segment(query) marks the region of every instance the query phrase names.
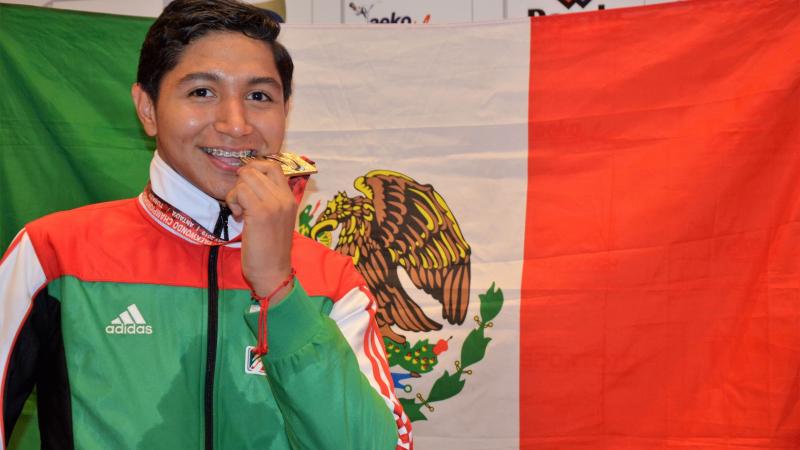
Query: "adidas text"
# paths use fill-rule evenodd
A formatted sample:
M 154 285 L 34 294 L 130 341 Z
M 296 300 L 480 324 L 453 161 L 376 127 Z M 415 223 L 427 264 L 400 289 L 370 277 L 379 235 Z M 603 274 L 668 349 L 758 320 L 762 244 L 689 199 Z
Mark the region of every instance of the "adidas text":
M 136 324 L 125 325 L 119 324 L 121 325 L 108 325 L 105 329 L 106 333 L 111 334 L 152 334 L 152 327 L 149 325 L 134 325 Z

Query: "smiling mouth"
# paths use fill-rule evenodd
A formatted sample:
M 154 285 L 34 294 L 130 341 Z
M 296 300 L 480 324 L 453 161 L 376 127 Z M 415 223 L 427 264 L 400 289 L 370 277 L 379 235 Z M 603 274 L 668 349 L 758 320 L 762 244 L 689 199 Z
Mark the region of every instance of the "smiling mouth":
M 246 157 L 250 157 L 255 156 L 256 152 L 255 150 L 234 151 L 230 151 L 216 148 L 208 147 L 199 147 L 202 151 L 212 156 L 219 157 L 241 158 Z
M 199 147 L 203 152 L 211 156 L 222 160 L 225 164 L 236 167 L 239 167 L 243 165 L 241 161 L 242 158 L 252 157 L 256 155 L 256 151 L 254 150 L 233 151 L 210 147 Z

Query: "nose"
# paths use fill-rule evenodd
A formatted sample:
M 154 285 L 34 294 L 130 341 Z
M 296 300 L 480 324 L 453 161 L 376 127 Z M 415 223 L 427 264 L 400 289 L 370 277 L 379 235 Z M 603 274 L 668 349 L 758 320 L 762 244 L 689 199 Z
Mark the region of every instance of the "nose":
M 221 133 L 234 137 L 241 137 L 249 134 L 253 131 L 253 127 L 250 123 L 247 110 L 242 100 L 232 98 L 219 104 L 216 119 L 214 125 L 215 130 Z

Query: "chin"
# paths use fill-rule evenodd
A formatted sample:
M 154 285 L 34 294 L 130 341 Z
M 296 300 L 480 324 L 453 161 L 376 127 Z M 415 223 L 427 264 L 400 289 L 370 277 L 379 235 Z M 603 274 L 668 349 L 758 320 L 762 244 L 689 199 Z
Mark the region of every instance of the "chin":
M 202 183 L 196 185 L 205 193 L 211 197 L 219 201 L 224 201 L 226 196 L 231 189 L 233 189 L 236 183 L 236 176 L 225 179 L 221 179 L 215 178 L 210 180 L 211 182 Z
M 234 185 L 232 182 L 230 185 L 231 186 L 219 184 L 213 185 L 203 184 L 199 184 L 193 183 L 197 188 L 207 195 L 219 201 L 224 201 L 227 194 Z
M 221 202 L 225 202 L 225 198 L 230 189 L 225 189 L 227 190 L 217 190 L 205 191 L 207 195 Z

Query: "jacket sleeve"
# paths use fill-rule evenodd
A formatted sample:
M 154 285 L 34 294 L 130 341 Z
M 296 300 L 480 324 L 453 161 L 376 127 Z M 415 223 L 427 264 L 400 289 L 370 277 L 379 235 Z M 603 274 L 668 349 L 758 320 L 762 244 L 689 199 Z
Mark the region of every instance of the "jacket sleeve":
M 283 416 L 290 443 L 296 449 L 413 449 L 410 423 L 395 395 L 381 338 L 374 319 L 375 301 L 362 282 L 335 301 L 329 316 L 320 311 L 308 297 L 300 283 L 296 281 L 291 293 L 279 304 L 269 309 L 268 320 L 269 352 L 263 359 L 271 389 Z M 250 312 L 246 319 L 252 331 L 257 334 L 258 312 Z
M 26 232 L 22 231 L 17 236 L 0 261 L 0 367 L 2 371 L 0 379 L 0 393 L 2 397 L 2 411 L 0 411 L 0 428 L 2 435 L 0 442 L 0 450 L 4 449 L 23 406 L 35 383 L 35 373 L 39 342 L 34 333 L 29 318 L 33 309 L 34 299 L 45 286 L 46 276 L 37 257 L 30 239 Z

